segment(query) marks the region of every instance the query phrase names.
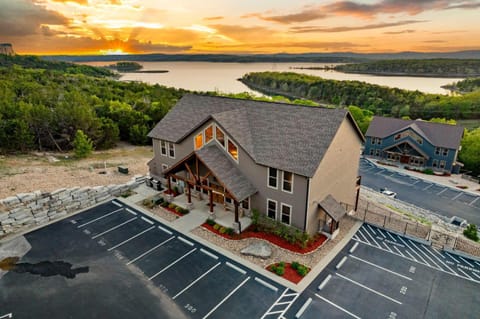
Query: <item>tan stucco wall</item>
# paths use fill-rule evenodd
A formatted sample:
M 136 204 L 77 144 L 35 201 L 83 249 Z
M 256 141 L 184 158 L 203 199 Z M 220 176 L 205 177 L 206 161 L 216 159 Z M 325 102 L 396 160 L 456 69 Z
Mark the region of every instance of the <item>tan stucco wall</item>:
M 315 174 L 310 180 L 310 189 L 308 205 L 307 230 L 311 235 L 318 230 L 318 223 L 319 215 L 317 206 L 319 201 L 323 200 L 330 193 L 337 201 L 354 205 L 356 192 L 355 187 L 356 180 L 358 173 L 360 153 L 362 142 L 354 127 L 346 117 L 340 126 L 333 140 L 319 166 Z

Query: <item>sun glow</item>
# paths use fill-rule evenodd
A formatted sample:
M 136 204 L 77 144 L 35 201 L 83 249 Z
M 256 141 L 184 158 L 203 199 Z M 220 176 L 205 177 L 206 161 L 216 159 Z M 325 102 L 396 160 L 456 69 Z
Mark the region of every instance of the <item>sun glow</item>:
M 105 55 L 127 55 L 130 53 L 126 52 L 125 52 L 121 49 L 108 49 L 106 50 L 100 50 L 100 54 Z

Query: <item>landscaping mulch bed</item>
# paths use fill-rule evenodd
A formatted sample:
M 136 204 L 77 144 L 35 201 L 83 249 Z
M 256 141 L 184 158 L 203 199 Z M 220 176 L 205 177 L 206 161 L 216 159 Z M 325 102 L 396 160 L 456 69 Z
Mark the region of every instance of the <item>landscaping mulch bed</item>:
M 297 271 L 291 267 L 291 263 L 285 263 L 285 271 L 284 273 L 281 277 L 288 280 L 293 283 L 297 284 L 298 283 L 305 277 L 300 276 Z M 272 266 L 276 266 L 279 264 L 278 263 L 270 265 L 266 267 L 266 269 L 274 273 L 276 273 L 272 270 Z
M 322 235 L 318 235 L 315 239 L 308 243 L 306 247 L 303 248 L 295 244 L 290 243 L 284 239 L 276 235 L 263 232 L 256 232 L 249 229 L 245 230 L 240 234 L 229 235 L 220 233 L 219 231 L 214 229 L 211 225 L 205 223 L 201 226 L 218 235 L 228 239 L 237 240 L 249 238 L 257 238 L 265 240 L 280 247 L 293 252 L 304 254 L 311 252 L 315 250 L 319 247 L 326 241 L 327 237 Z

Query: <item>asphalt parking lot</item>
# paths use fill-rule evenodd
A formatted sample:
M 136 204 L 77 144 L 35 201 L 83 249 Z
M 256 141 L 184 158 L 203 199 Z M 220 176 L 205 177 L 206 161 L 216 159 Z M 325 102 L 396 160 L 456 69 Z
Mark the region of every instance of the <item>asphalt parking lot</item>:
M 480 262 L 444 252 L 370 225 L 364 224 L 350 241 L 319 276 L 312 282 L 286 314 L 285 318 L 381 318 L 385 319 L 408 318 L 477 318 L 480 311 L 478 300 L 478 290 L 480 286 Z
M 84 269 L 69 279 L 59 273 L 39 275 L 37 270 L 30 273 L 10 271 L 0 281 L 0 319 L 4 314 L 11 314 L 12 318 L 188 318 L 275 318 L 283 314 L 298 294 L 260 275 L 191 239 L 186 237 L 133 209 L 116 201 L 112 201 L 25 235 L 33 247 L 20 261 L 34 267 L 44 261 L 69 263 L 72 269 Z
M 396 192 L 398 199 L 447 217 L 457 216 L 467 220 L 468 222 L 480 225 L 480 195 L 476 195 L 454 188 L 442 185 L 426 180 L 414 177 L 395 171 L 389 170 L 388 167 L 377 166 L 362 158 L 360 162 L 359 174 L 362 175 L 362 184 L 375 190 L 386 187 L 390 190 Z

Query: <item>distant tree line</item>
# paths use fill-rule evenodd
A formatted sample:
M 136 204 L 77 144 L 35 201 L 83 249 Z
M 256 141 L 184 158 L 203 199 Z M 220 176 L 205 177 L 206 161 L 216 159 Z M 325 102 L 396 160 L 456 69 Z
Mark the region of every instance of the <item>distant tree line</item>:
M 480 76 L 480 59 L 402 59 L 400 60 L 383 60 L 361 63 L 339 65 L 335 67 L 335 70 L 347 73 L 359 73 L 366 74 L 389 75 L 412 76 L 450 77 L 467 77 Z
M 447 85 L 446 85 L 442 87 L 462 94 L 463 94 L 480 90 L 480 77 L 475 77 L 477 78 L 469 78 Z
M 79 129 L 86 134 L 97 149 L 113 147 L 119 139 L 136 144 L 148 144 L 147 133 L 169 110 L 184 93 L 184 91 L 166 87 L 135 82 L 122 82 L 103 77 L 94 77 L 83 74 L 86 69 L 86 74 L 91 74 L 91 70 L 82 66 L 71 66 L 66 71 L 60 66 L 61 72 L 47 64 L 48 69 L 26 69 L 17 65 L 7 67 L 0 67 L 0 151 L 5 152 L 27 151 L 32 149 L 65 151 L 72 149 L 75 136 Z
M 428 94 L 417 91 L 404 90 L 357 81 L 347 81 L 329 80 L 314 76 L 289 72 L 256 72 L 244 75 L 241 81 L 251 88 L 267 94 L 285 95 L 291 98 L 306 98 L 317 102 L 342 106 L 354 105 L 372 112 L 376 115 L 398 117 L 404 117 L 429 119 L 436 117 L 459 119 L 480 119 L 480 90 L 459 96 L 449 96 L 437 94 Z

